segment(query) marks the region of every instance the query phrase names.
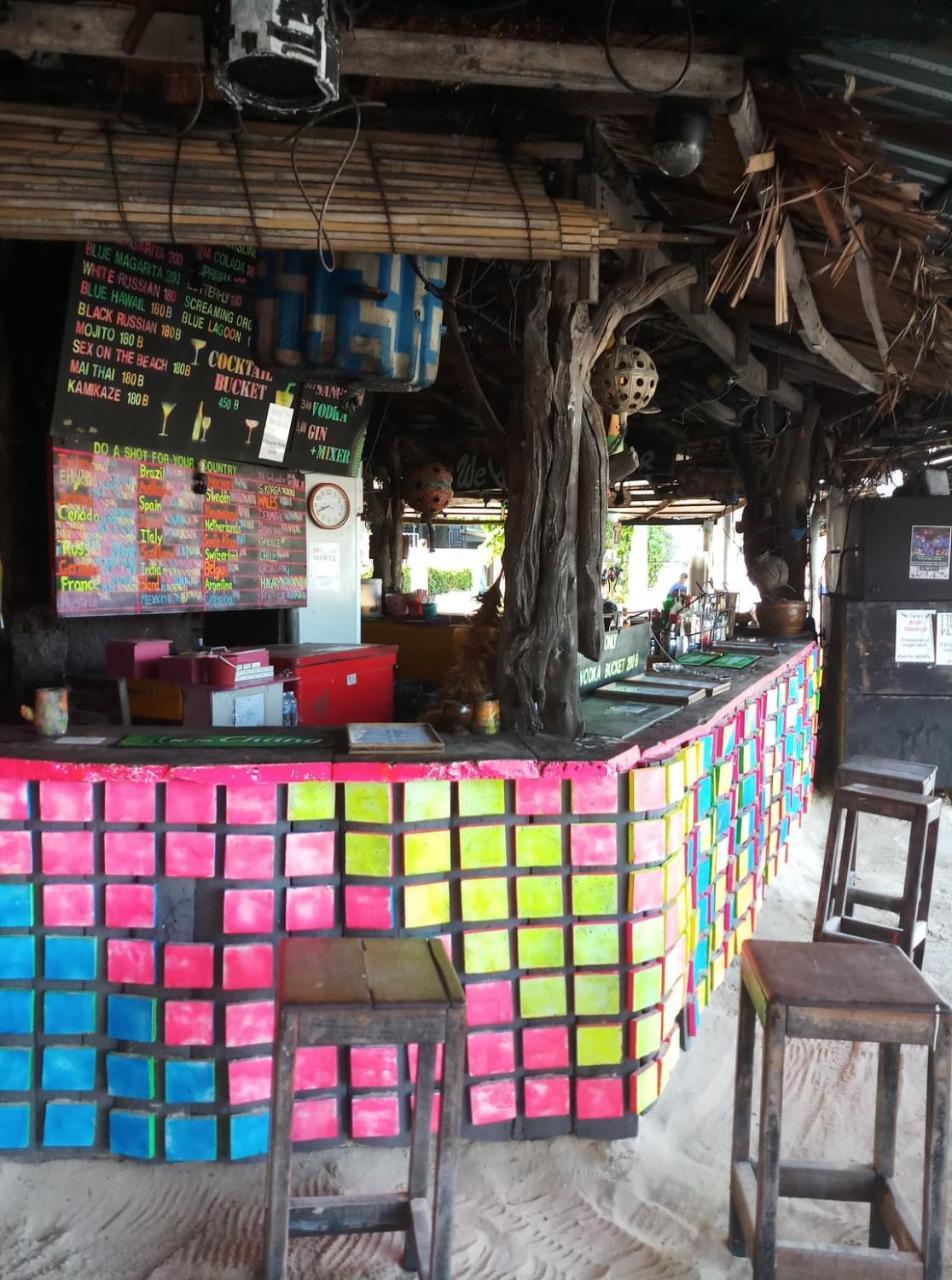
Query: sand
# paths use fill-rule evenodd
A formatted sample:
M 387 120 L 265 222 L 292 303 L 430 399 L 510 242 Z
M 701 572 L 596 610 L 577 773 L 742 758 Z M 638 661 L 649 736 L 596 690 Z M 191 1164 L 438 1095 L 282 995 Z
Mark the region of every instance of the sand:
M 738 973 L 736 964 L 704 1016 L 700 1034 L 679 1064 L 666 1094 L 645 1118 L 638 1138 L 611 1144 L 576 1140 L 464 1146 L 457 1203 L 454 1276 L 459 1280 L 730 1280 L 751 1275 L 749 1266 L 726 1251 L 728 1153 Z M 258 1272 L 264 1213 L 264 1165 L 149 1167 L 103 1159 L 0 1165 L 0 1274 L 4 1280 L 43 1280 L 47 1277 L 120 1280 L 254 1280 Z M 783 1138 L 785 1155 L 842 1161 L 870 1159 L 876 1064 L 874 1047 L 794 1042 L 788 1052 Z M 829 805 L 819 798 L 761 917 L 759 937 L 807 939 L 811 928 Z M 397 1280 L 400 1237 L 386 1236 L 292 1242 L 289 1276 L 343 1280 Z M 392 1190 L 402 1184 L 406 1157 L 404 1152 L 354 1147 L 298 1159 L 294 1187 L 300 1192 Z M 925 971 L 944 994 L 952 994 L 952 822 L 946 805 Z M 924 1110 L 924 1052 L 904 1050 L 898 1169 L 913 1204 L 921 1193 L 921 1139 Z M 785 1202 L 781 1212 L 785 1236 L 864 1244 L 864 1212 L 858 1207 Z M 895 883 L 904 853 L 891 824 L 870 822 L 863 831 L 863 850 Z M 952 1223 L 944 1273 L 952 1277 Z

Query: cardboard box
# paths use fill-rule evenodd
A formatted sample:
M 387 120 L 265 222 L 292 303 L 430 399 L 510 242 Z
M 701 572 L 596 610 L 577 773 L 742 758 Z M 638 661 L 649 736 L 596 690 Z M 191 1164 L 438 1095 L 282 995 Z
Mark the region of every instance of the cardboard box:
M 208 685 L 190 685 L 183 688 L 184 701 L 183 720 L 185 727 L 244 727 L 281 726 L 283 722 L 283 682 L 276 681 L 257 685 L 243 685 L 233 688 L 218 688 Z
M 167 657 L 172 651 L 172 642 L 165 640 L 141 640 L 116 640 L 107 642 L 105 652 L 105 674 L 110 678 L 125 678 L 148 679 L 157 678 L 159 674 L 158 667 L 160 659 Z
M 183 689 L 181 685 L 170 681 L 139 679 L 128 679 L 128 690 L 130 714 L 133 720 L 139 723 L 181 723 L 183 714 Z

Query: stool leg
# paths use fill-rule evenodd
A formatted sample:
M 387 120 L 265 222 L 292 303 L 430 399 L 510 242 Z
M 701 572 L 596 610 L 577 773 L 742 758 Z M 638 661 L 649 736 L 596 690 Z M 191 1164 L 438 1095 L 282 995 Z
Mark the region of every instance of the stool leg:
M 415 1199 L 429 1200 L 429 1164 L 432 1109 L 434 1090 L 437 1049 L 436 1044 L 422 1044 L 418 1046 L 417 1075 L 408 1180 L 408 1196 L 411 1201 Z M 414 1233 L 411 1229 L 406 1235 L 402 1266 L 405 1271 L 419 1271 L 419 1257 Z
M 929 824 L 917 919 L 927 925 L 929 917 L 940 824 L 938 818 Z M 925 938 L 915 950 L 913 957 L 914 962 L 921 971 L 924 960 Z
M 849 870 L 847 882 L 847 893 L 843 908 L 843 916 L 853 917 L 854 909 L 849 894 L 855 883 L 857 866 L 858 842 L 858 814 L 856 814 L 852 825 L 848 832 Z
M 823 927 L 830 913 L 829 909 L 835 871 L 836 858 L 843 808 L 839 792 L 835 790 L 833 798 L 817 904 L 813 940 L 818 941 L 822 934 Z
M 447 1036 L 444 1053 L 441 1106 L 433 1210 L 433 1229 L 429 1280 L 451 1280 L 453 1213 L 456 1175 L 459 1152 L 464 1070 L 465 1018 L 463 1009 L 455 1007 L 447 1013 Z
M 917 813 L 910 825 L 909 839 L 902 905 L 900 913 L 901 948 L 909 958 L 913 960 L 915 924 L 919 915 L 923 876 L 929 833 L 929 825 L 923 815 Z
M 879 1050 L 873 1165 L 878 1174 L 880 1191 L 886 1179 L 894 1175 L 900 1067 L 900 1044 L 882 1043 Z M 878 1201 L 874 1200 L 870 1209 L 869 1246 L 889 1250 L 891 1237 L 881 1213 Z
M 282 1012 L 272 1071 L 272 1099 L 268 1172 L 268 1202 L 263 1280 L 285 1280 L 289 1232 L 289 1209 L 291 1162 L 291 1130 L 293 1099 L 293 1072 L 298 1033 L 298 1016 Z
M 938 1023 L 935 1043 L 929 1054 L 927 1096 L 922 1234 L 923 1248 L 923 1280 L 941 1280 L 943 1273 L 942 1254 L 946 1207 L 946 1188 L 949 1147 L 950 1081 L 952 1074 L 952 1018 L 941 1018 Z
M 729 1247 L 734 1256 L 746 1257 L 746 1244 L 734 1203 L 733 1188 L 733 1167 L 737 1162 L 749 1160 L 750 1146 L 756 1013 L 745 984 L 741 981 L 737 1033 L 731 1158 L 732 1164 L 732 1178 L 729 1229 Z
M 780 1152 L 786 1025 L 786 1007 L 774 1005 L 768 1007 L 764 1023 L 764 1035 L 761 1112 L 757 1175 L 757 1194 L 753 1267 L 753 1280 L 776 1280 L 777 1217 L 780 1175 Z

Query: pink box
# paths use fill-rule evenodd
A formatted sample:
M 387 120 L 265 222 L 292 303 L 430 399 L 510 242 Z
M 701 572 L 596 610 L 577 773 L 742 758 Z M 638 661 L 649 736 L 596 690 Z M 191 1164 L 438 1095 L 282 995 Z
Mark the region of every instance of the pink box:
M 92 885 L 70 884 L 43 885 L 43 922 L 45 926 L 61 927 L 84 927 L 94 924 L 94 901 Z
M 251 667 L 270 667 L 270 658 L 268 650 L 264 648 L 232 648 L 207 654 L 202 670 L 202 680 L 209 685 L 231 688 L 245 682 L 238 679 L 239 669 Z M 266 678 L 263 671 L 262 678 Z
M 105 894 L 105 922 L 107 928 L 135 929 L 140 928 L 154 928 L 156 915 L 155 890 L 154 886 L 133 884 L 106 885 Z
M 614 865 L 617 861 L 617 830 L 612 824 L 577 824 L 570 827 L 571 860 L 574 865 Z
M 92 796 L 92 789 L 89 784 L 54 781 L 42 781 L 40 785 L 40 801 L 39 806 L 40 816 L 43 821 L 84 823 L 92 820 L 93 815 Z
M 569 1051 L 568 1028 L 563 1026 L 527 1028 L 522 1031 L 523 1066 L 528 1070 L 567 1067 L 569 1063 Z
M 266 1100 L 271 1096 L 272 1060 L 271 1056 L 233 1060 L 228 1063 L 229 1100 L 232 1105 L 236 1105 Z
M 274 875 L 274 841 L 272 836 L 233 834 L 225 836 L 225 853 L 224 874 L 226 878 L 248 880 L 271 880 Z
M 213 944 L 169 943 L 164 947 L 164 983 L 166 987 L 178 989 L 196 989 L 209 988 L 213 985 L 214 949 Z
M 107 952 L 107 981 L 114 983 L 153 985 L 155 980 L 155 944 L 147 940 L 109 939 L 106 944 Z
M 229 823 L 255 825 L 270 825 L 276 821 L 276 791 L 274 785 L 253 784 L 251 785 L 232 785 L 228 787 L 226 795 L 226 805 L 227 819 Z
M 509 1031 L 468 1034 L 467 1042 L 468 1071 L 471 1076 L 483 1076 L 509 1074 L 515 1070 L 513 1033 Z
M 525 1114 L 529 1118 L 554 1117 L 568 1115 L 570 1108 L 569 1076 L 541 1076 L 528 1078 L 524 1082 L 525 1098 Z
M 33 861 L 31 833 L 27 831 L 2 831 L 0 835 L 0 874 L 31 874 Z
M 557 778 L 540 778 L 536 779 L 516 779 L 516 813 L 520 815 L 557 815 L 563 812 L 561 779 Z
M 296 1091 L 334 1088 L 338 1081 L 338 1049 L 333 1046 L 317 1046 L 298 1049 L 295 1059 L 293 1086 Z
M 155 677 L 161 680 L 179 684 L 194 684 L 203 682 L 203 668 L 207 655 L 191 653 L 161 657 L 158 662 Z
M 26 782 L 1 781 L 0 786 L 0 820 L 26 820 L 29 815 L 29 806 L 27 786 Z
M 396 1086 L 398 1082 L 398 1069 L 397 1050 L 395 1046 L 359 1046 L 350 1049 L 350 1078 L 352 1086 L 360 1088 L 383 1088 Z
M 285 922 L 287 931 L 318 930 L 333 929 L 335 912 L 335 887 L 330 885 L 312 886 L 291 887 L 285 893 Z
M 393 925 L 393 896 L 391 888 L 380 886 L 348 885 L 344 889 L 345 922 L 347 927 L 353 929 L 390 929 Z
M 486 1082 L 471 1086 L 469 1091 L 472 1123 L 478 1125 L 506 1122 L 516 1117 L 516 1103 L 515 1082 L 510 1079 Z
M 285 876 L 290 877 L 311 877 L 334 875 L 335 832 L 331 831 L 290 832 L 285 838 Z
M 223 986 L 225 990 L 272 989 L 274 984 L 273 948 L 270 943 L 254 943 L 256 944 L 224 946 L 223 959 Z
M 155 872 L 155 847 L 153 834 L 148 832 L 106 832 L 103 838 L 104 858 L 104 867 L 106 876 L 152 876 Z
M 571 800 L 572 812 L 578 814 L 606 813 L 616 813 L 618 808 L 618 776 L 613 774 L 606 776 L 593 775 L 589 777 L 573 779 L 571 783 Z
M 274 1001 L 254 1001 L 250 1002 L 227 1004 L 225 1011 L 225 1038 L 227 1047 L 239 1047 L 273 1042 L 274 1033 L 275 1011 Z
M 223 931 L 229 934 L 272 933 L 274 925 L 274 891 L 262 889 L 229 889 L 223 893 Z
M 358 1096 L 351 1099 L 351 1118 L 352 1136 L 356 1139 L 382 1138 L 396 1136 L 400 1131 L 399 1098 L 395 1095 L 383 1096 Z
M 576 1114 L 579 1119 L 604 1119 L 621 1117 L 624 1107 L 623 1094 L 623 1083 L 620 1077 L 593 1077 L 576 1079 Z
M 194 878 L 214 876 L 215 867 L 215 836 L 209 833 L 183 832 L 168 832 L 165 837 L 165 850 L 164 867 L 166 876 L 177 876 Z
M 217 798 L 215 785 L 210 783 L 196 783 L 180 781 L 170 781 L 166 787 L 166 803 L 165 818 L 168 823 L 197 824 L 211 824 L 217 822 Z
M 211 1045 L 214 1041 L 213 1018 L 214 1007 L 212 1001 L 182 1001 L 168 1000 L 165 1005 L 165 1040 L 168 1045 L 184 1046 L 193 1045 Z
M 295 1102 L 293 1107 L 291 1139 L 296 1142 L 332 1139 L 338 1137 L 339 1127 L 337 1111 L 337 1100 L 333 1098 L 314 1098 Z
M 78 876 L 91 875 L 93 871 L 93 856 L 92 833 L 87 831 L 60 832 L 44 831 L 41 836 L 41 867 L 44 875 L 67 875 Z
M 105 673 L 110 678 L 157 678 L 159 660 L 170 654 L 172 649 L 172 641 L 139 639 L 140 640 L 116 640 L 107 642 L 105 649 Z
M 116 823 L 152 823 L 155 817 L 155 789 L 153 784 L 128 782 L 106 782 L 105 787 L 105 817 L 107 822 Z

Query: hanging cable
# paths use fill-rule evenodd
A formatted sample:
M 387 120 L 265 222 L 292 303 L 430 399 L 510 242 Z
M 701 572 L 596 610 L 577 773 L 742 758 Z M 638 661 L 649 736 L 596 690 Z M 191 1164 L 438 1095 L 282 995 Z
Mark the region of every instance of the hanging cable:
M 644 89 L 634 84 L 623 74 L 618 65 L 612 47 L 613 21 L 617 0 L 608 0 L 604 26 L 603 45 L 609 68 L 621 85 L 634 94 L 646 97 L 661 97 L 674 93 L 685 80 L 693 60 L 695 36 L 693 16 L 690 0 L 684 0 L 687 25 L 687 48 L 682 69 L 669 86 L 659 90 Z

